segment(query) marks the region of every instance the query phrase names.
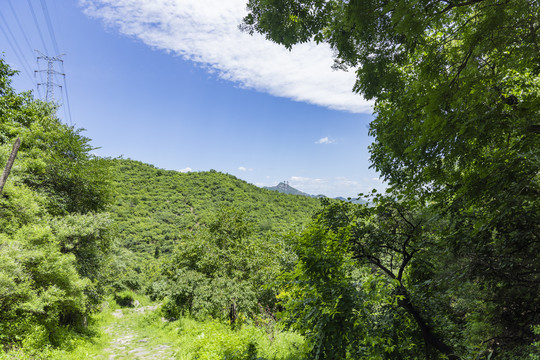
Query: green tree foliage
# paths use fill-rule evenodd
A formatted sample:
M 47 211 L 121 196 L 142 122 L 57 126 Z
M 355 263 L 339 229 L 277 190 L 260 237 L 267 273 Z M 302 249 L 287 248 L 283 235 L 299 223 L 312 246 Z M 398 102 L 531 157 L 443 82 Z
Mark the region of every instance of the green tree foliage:
M 81 130 L 77 130 L 70 126 L 62 125 L 54 115 L 56 110 L 52 105 L 34 100 L 29 93 L 17 94 L 9 87 L 1 90 L 0 105 L 1 126 L 0 141 L 3 146 L 2 159 L 4 164 L 7 159 L 9 146 L 17 136 L 23 139 L 17 159 L 17 167 L 12 170 L 13 176 L 18 176 L 18 181 L 43 195 L 48 212 L 54 215 L 65 215 L 69 213 L 83 213 L 102 211 L 110 202 L 112 191 L 107 161 L 90 154 L 91 149 L 90 140 L 80 134 Z M 0 76 L 6 77 L 12 74 L 6 67 Z
M 452 252 L 444 231 L 448 219 L 442 218 L 435 212 L 414 202 L 405 203 L 388 196 L 379 196 L 370 207 L 341 203 L 327 204 L 309 227 L 294 240 L 294 248 L 299 260 L 294 270 L 281 276 L 282 291 L 279 297 L 285 309 L 282 315 L 285 322 L 306 335 L 312 347 L 312 357 L 319 359 L 333 358 L 338 359 L 416 359 L 420 357 L 458 359 L 480 358 L 497 355 L 501 358 L 522 358 L 530 350 L 518 348 L 500 350 L 490 341 L 506 330 L 500 324 L 492 322 L 498 311 L 495 304 L 489 301 L 490 292 L 478 286 L 478 282 L 462 272 L 465 259 L 461 259 Z
M 0 163 L 3 167 L 7 160 L 13 143 L 18 136 L 22 143 L 10 176 L 0 198 L 0 344 L 6 348 L 32 344 L 38 348 L 52 344 L 59 345 L 64 331 L 70 327 L 81 328 L 85 326 L 87 316 L 98 303 L 102 294 L 101 273 L 104 259 L 112 244 L 111 223 L 107 215 L 101 212 L 106 208 L 112 193 L 107 162 L 90 154 L 89 139 L 81 135 L 79 130 L 61 123 L 55 116 L 55 106 L 32 99 L 31 93 L 16 94 L 10 86 L 10 78 L 15 73 L 0 59 Z
M 375 116 L 369 131 L 376 138 L 370 150 L 373 165 L 394 189 L 394 196 L 420 213 L 426 212 L 439 221 L 431 246 L 420 248 L 446 267 L 433 266 L 424 272 L 427 281 L 435 281 L 451 267 L 458 282 L 448 280 L 449 288 L 426 293 L 424 297 L 447 292 L 460 294 L 459 285 L 468 286 L 471 294 L 464 311 L 483 316 L 491 330 L 480 336 L 485 326 L 479 326 L 477 342 L 488 346 L 491 358 L 507 356 L 535 339 L 530 326 L 540 324 L 540 265 L 538 236 L 540 223 L 539 148 L 540 72 L 539 3 L 527 0 L 510 2 L 496 0 L 407 2 L 399 0 L 385 1 L 357 0 L 249 0 L 249 13 L 242 26 L 246 31 L 263 33 L 271 40 L 291 48 L 294 44 L 311 40 L 328 43 L 336 52 L 336 68 L 354 68 L 358 78 L 354 90 L 375 101 Z M 467 346 L 466 331 L 461 329 L 446 339 L 445 344 L 458 354 Z M 373 227 L 371 231 L 375 248 L 389 245 L 388 235 Z M 394 215 L 384 221 L 390 227 L 396 217 L 394 205 L 383 202 Z M 432 319 L 440 316 L 433 303 L 430 309 Z M 399 245 L 403 238 L 390 233 L 392 241 Z M 394 259 L 407 255 L 402 251 L 393 255 Z M 447 353 L 444 346 L 436 346 L 441 353 Z M 449 307 L 444 314 L 453 314 Z
M 282 292 L 277 296 L 285 310 L 281 315 L 285 324 L 304 334 L 312 350 L 309 358 L 318 359 L 344 359 L 350 351 L 360 347 L 364 339 L 368 342 L 365 331 L 369 325 L 363 317 L 364 313 L 360 300 L 361 294 L 358 287 L 358 276 L 355 272 L 354 263 L 348 251 L 348 246 L 338 234 L 326 230 L 316 221 L 293 241 L 293 246 L 298 258 L 294 271 L 281 274 Z
M 258 238 L 254 236 L 255 225 L 242 211 L 231 208 L 223 208 L 216 215 L 214 220 L 205 226 L 194 231 L 185 233 L 167 264 L 164 274 L 167 282 L 165 293 L 169 299 L 165 310 L 172 316 L 188 313 L 200 318 L 210 316 L 220 319 L 228 319 L 234 323 L 238 317 L 246 317 L 274 310 L 274 293 L 271 288 L 262 287 L 271 282 L 282 266 L 280 259 L 284 250 L 280 244 L 270 238 Z
M 77 321 L 76 317 L 82 317 L 86 312 L 87 299 L 84 292 L 90 284 L 90 280 L 81 278 L 77 273 L 75 257 L 71 254 L 66 255 L 61 252 L 58 241 L 54 236 L 50 228 L 37 225 L 30 225 L 21 228 L 11 239 L 3 235 L 0 239 L 0 288 L 2 292 L 0 299 L 0 325 L 1 331 L 0 340 L 1 344 L 11 344 L 32 336 L 41 329 L 45 330 L 53 344 L 57 344 L 58 340 L 56 336 L 60 325 Z
M 50 225 L 59 243 L 62 252 L 75 255 L 78 273 L 83 277 L 93 281 L 94 287 L 88 294 L 92 296 L 93 300 L 97 304 L 100 297 L 103 293 L 102 285 L 109 280 L 103 272 L 105 266 L 110 252 L 113 246 L 112 240 L 114 235 L 112 224 L 108 213 L 90 213 L 88 214 L 72 214 L 62 217 L 56 217 L 50 220 Z

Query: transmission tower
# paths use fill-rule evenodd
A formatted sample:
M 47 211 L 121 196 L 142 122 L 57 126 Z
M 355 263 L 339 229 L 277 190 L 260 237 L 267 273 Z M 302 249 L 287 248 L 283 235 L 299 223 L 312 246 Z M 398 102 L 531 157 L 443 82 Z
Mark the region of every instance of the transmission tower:
M 54 101 L 54 86 L 58 86 L 58 87 L 62 88 L 62 86 L 54 82 L 54 74 L 65 76 L 65 74 L 54 70 L 54 63 L 59 62 L 63 63 L 61 57 L 65 55 L 65 54 L 58 55 L 53 57 L 45 55 L 39 51 L 35 50 L 39 55 L 37 58 L 39 63 L 40 58 L 47 61 L 47 70 L 35 70 L 34 74 L 35 73 L 40 72 L 46 72 L 47 76 L 47 80 L 46 83 L 39 83 L 36 85 L 46 85 L 46 101 L 49 102 Z

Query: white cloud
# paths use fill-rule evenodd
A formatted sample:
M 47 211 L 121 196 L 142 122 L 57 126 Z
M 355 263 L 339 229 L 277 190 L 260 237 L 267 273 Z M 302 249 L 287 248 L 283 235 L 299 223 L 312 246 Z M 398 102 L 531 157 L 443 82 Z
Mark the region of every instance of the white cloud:
M 317 144 L 330 144 L 335 143 L 335 140 L 333 140 L 328 137 L 325 137 L 320 139 L 315 142 Z
M 185 173 L 194 171 L 189 167 L 185 167 L 187 168 L 180 169 L 179 172 Z
M 237 168 L 239 169 L 237 170 L 245 172 L 248 171 L 253 171 L 253 169 L 251 168 L 247 168 L 243 166 L 241 166 Z
M 123 34 L 136 37 L 152 47 L 172 52 L 197 63 L 218 74 L 221 78 L 232 81 L 243 87 L 249 88 L 279 96 L 335 109 L 359 113 L 372 113 L 371 103 L 352 93 L 355 78 L 355 72 L 332 71 L 331 66 L 333 62 L 332 50 L 326 45 L 316 45 L 312 42 L 295 46 L 292 51 L 268 41 L 262 36 L 258 34 L 251 36 L 238 30 L 238 26 L 246 12 L 245 8 L 246 0 L 79 0 L 86 14 L 102 19 L 107 25 L 117 28 Z

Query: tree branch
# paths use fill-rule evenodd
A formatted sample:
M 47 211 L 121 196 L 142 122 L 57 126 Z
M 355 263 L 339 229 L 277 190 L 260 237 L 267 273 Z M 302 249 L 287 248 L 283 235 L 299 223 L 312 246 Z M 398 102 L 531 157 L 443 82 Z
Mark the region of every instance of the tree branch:
M 443 14 L 449 11 L 454 8 L 458 7 L 467 6 L 482 2 L 483 0 L 470 0 L 472 1 L 468 1 L 460 3 L 449 3 L 449 5 L 442 10 L 439 14 Z
M 458 80 L 461 73 L 466 66 L 472 54 L 474 46 L 471 46 L 468 51 L 465 58 L 460 65 L 458 69 L 456 74 L 452 80 L 449 85 L 449 87 L 453 87 L 453 86 L 457 81 Z
M 11 171 L 12 166 L 14 162 L 18 151 L 20 146 L 21 141 L 20 138 L 17 138 L 13 146 L 12 152 L 11 153 L 4 170 L 0 179 L 0 194 L 2 193 L 3 189 L 4 186 Z
M 431 328 L 424 319 L 421 315 L 419 311 L 410 301 L 410 295 L 404 286 L 402 284 L 396 289 L 398 294 L 404 298 L 398 300 L 398 305 L 407 311 L 414 319 L 420 328 L 423 337 L 426 343 L 432 346 L 442 353 L 446 355 L 449 360 L 460 360 L 459 356 L 455 355 L 453 349 L 436 336 Z

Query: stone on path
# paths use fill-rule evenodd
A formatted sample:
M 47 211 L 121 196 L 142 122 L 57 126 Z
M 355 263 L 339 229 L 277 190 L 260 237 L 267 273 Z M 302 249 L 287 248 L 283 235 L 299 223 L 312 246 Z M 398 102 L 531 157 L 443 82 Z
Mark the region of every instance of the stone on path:
M 108 360 L 138 359 L 143 360 L 159 360 L 174 359 L 174 352 L 171 345 L 165 344 L 156 344 L 156 340 L 152 341 L 152 337 L 143 337 L 142 334 L 138 333 L 136 328 L 132 328 L 134 317 L 142 316 L 145 312 L 155 311 L 161 304 L 149 306 L 142 306 L 135 309 L 118 309 L 111 314 L 117 319 L 115 323 L 108 326 L 103 330 L 108 334 L 112 336 L 112 340 L 108 348 L 104 349 L 108 356 Z M 103 358 L 103 355 L 95 358 Z

